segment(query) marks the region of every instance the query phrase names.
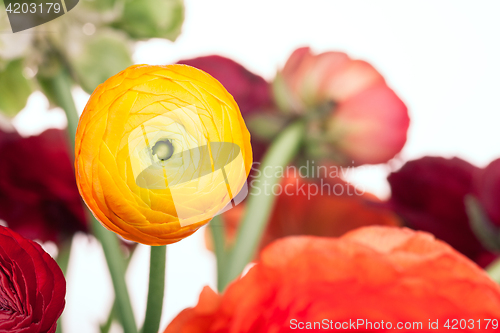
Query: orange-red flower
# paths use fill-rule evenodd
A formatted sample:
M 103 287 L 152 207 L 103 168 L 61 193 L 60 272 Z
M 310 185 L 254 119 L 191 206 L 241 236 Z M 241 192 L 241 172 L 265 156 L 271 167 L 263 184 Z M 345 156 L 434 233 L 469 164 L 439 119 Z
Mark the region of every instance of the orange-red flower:
M 344 52 L 326 52 L 315 56 L 309 48 L 298 48 L 290 57 L 279 75 L 275 85 L 277 101 L 281 108 L 299 114 L 315 112 L 329 115 L 326 120 L 321 120 L 310 129 L 311 146 L 314 150 L 313 154 L 322 154 L 324 158 L 330 156 L 340 163 L 352 165 L 384 163 L 395 156 L 404 146 L 409 125 L 409 119 L 406 106 L 387 84 L 379 72 L 372 66 L 366 62 L 349 58 Z M 323 130 L 327 133 L 317 134 Z
M 400 226 L 401 222 L 393 212 L 384 206 L 380 200 L 372 194 L 363 192 L 339 178 L 327 178 L 315 181 L 297 177 L 291 176 L 283 179 L 280 187 L 283 191 L 278 196 L 269 221 L 260 244 L 260 249 L 279 238 L 295 235 L 306 235 L 332 237 L 337 237 L 357 228 L 370 225 Z M 221 218 L 225 226 L 226 238 L 226 246 L 230 246 L 234 243 L 238 227 L 243 215 L 245 206 L 242 204 L 224 213 Z M 212 243 L 211 234 L 207 231 L 206 236 L 207 244 L 210 249 Z
M 107 80 L 94 91 L 80 119 L 76 139 L 75 152 L 76 156 L 75 165 L 79 190 L 86 203 L 101 223 L 107 228 L 130 240 L 150 245 L 163 245 L 176 242 L 190 235 L 227 206 L 244 185 L 252 162 L 252 154 L 249 134 L 237 105 L 232 97 L 218 81 L 201 70 L 185 65 L 154 66 L 138 65 L 130 67 Z
M 290 237 L 274 242 L 262 252 L 261 259 L 246 275 L 232 283 L 222 295 L 218 295 L 206 287 L 203 291 L 197 306 L 182 311 L 166 329 L 165 333 L 216 333 L 290 332 L 302 328 L 312 327 L 311 332 L 321 332 L 327 328 L 332 330 L 341 328 L 367 332 L 388 331 L 389 323 L 392 329 L 398 329 L 398 323 L 411 323 L 412 327 L 405 331 L 431 331 L 446 332 L 445 323 L 454 324 L 453 319 L 467 324 L 471 331 L 496 331 L 491 324 L 486 328 L 487 319 L 498 319 L 500 315 L 500 287 L 488 277 L 486 273 L 465 257 L 443 242 L 435 240 L 432 235 L 407 229 L 383 227 L 366 227 L 351 232 L 338 239 L 302 236 Z M 429 330 L 429 322 L 438 322 L 438 330 Z M 313 328 L 316 321 L 325 326 Z M 349 325 L 349 321 L 361 324 L 354 327 Z

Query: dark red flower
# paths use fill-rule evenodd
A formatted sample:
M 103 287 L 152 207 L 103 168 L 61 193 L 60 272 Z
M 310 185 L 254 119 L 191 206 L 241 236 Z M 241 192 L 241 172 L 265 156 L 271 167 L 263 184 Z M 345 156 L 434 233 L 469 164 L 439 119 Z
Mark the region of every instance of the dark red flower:
M 199 304 L 195 307 L 183 310 L 170 324 L 163 333 L 250 333 L 271 332 L 276 333 L 300 331 L 317 332 L 340 330 L 366 332 L 384 332 L 402 329 L 397 325 L 411 323 L 403 331 L 422 332 L 450 332 L 445 326 L 447 321 L 451 328 L 454 320 L 465 320 L 470 331 L 495 331 L 495 327 L 490 324 L 486 330 L 486 319 L 500 318 L 500 288 L 483 270 L 445 243 L 435 240 L 432 235 L 407 229 L 371 226 L 358 229 L 338 238 L 325 238 L 308 236 L 288 237 L 274 242 L 263 250 L 260 261 L 245 275 L 228 286 L 223 295 L 216 294 L 207 287 L 201 292 Z M 438 329 L 429 330 L 429 322 L 438 322 Z M 353 327 L 349 321 L 361 324 Z M 471 327 L 471 318 L 475 326 Z
M 5 133 L 0 130 L 0 219 L 5 220 L 10 228 L 30 239 L 38 239 L 44 241 L 53 241 L 58 243 L 71 236 L 77 231 L 87 231 L 85 215 L 76 184 L 74 173 L 68 151 L 66 135 L 64 131 L 55 129 L 50 129 L 38 135 L 24 138 L 15 132 Z
M 180 61 L 177 63 L 193 66 L 206 72 L 218 80 L 234 98 L 238 105 L 244 117 L 256 111 L 262 110 L 273 106 L 270 87 L 269 83 L 261 77 L 251 72 L 241 65 L 230 59 L 216 55 L 209 55 Z
M 484 169 L 479 172 L 475 181 L 475 193 L 482 207 L 485 211 L 490 221 L 500 227 L 500 158 L 492 162 Z
M 464 200 L 466 195 L 472 193 L 474 176 L 480 169 L 459 158 L 446 159 L 441 157 L 425 157 L 420 159 L 408 162 L 400 170 L 389 175 L 388 179 L 392 192 L 390 203 L 395 210 L 403 219 L 409 227 L 419 230 L 430 232 L 482 266 L 489 264 L 494 256 L 484 248 L 474 234 L 470 227 Z
M 57 263 L 36 243 L 23 237 L 6 227 L 0 226 L 0 333 L 53 333 L 56 329 L 56 323 L 64 308 L 65 304 L 66 283 L 63 275 Z
M 230 59 L 216 55 L 209 55 L 196 58 L 178 61 L 178 63 L 192 66 L 202 70 L 210 74 L 220 82 L 234 98 L 240 109 L 243 117 L 247 122 L 252 114 L 263 112 L 268 112 L 274 105 L 271 93 L 270 84 L 263 78 L 251 72 L 241 65 Z M 263 156 L 269 143 L 259 139 L 252 133 L 251 140 L 254 161 L 259 161 Z

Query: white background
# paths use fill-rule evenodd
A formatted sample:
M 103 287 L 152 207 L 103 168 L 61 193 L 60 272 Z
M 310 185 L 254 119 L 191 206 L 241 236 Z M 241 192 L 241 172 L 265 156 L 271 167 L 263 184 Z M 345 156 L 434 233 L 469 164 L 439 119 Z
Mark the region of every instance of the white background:
M 344 51 L 353 57 L 369 61 L 384 75 L 390 85 L 409 107 L 411 120 L 408 142 L 393 168 L 403 161 L 426 155 L 459 156 L 481 167 L 500 155 L 499 133 L 500 117 L 500 1 L 400 1 L 363 1 L 221 0 L 186 0 L 186 18 L 182 34 L 175 43 L 158 39 L 139 43 L 134 55 L 135 63 L 165 64 L 200 55 L 220 54 L 231 58 L 270 80 L 295 48 L 309 44 L 317 52 L 329 50 Z M 111 305 L 112 289 L 100 246 L 92 239 L 82 235 L 76 237 L 69 267 L 67 305 L 63 318 L 65 332 L 97 333 L 97 323 L 104 321 Z M 168 247 L 166 299 L 161 329 L 182 309 L 196 304 L 199 293 L 205 284 L 215 287 L 215 262 L 212 254 L 204 249 L 203 230 L 199 230 L 195 235 Z M 42 112 L 48 103 L 41 94 L 33 94 L 27 107 L 15 120 L 16 127 L 25 135 L 37 133 L 49 126 L 64 128 L 65 122 L 63 111 Z M 145 310 L 149 254 L 147 247 L 141 246 L 134 256 L 127 277 L 137 321 L 142 324 Z M 387 197 L 389 191 L 385 178 L 390 167 L 378 166 L 354 173 L 350 179 L 382 197 Z M 89 96 L 75 88 L 78 107 L 81 111 Z

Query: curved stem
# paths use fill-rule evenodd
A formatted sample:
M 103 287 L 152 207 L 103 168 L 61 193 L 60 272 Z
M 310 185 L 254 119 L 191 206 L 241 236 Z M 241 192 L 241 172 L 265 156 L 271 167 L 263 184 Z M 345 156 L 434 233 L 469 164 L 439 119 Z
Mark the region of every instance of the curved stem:
M 107 319 L 105 323 L 101 324 L 100 327 L 101 333 L 106 333 L 110 330 L 112 323 L 115 318 L 118 318 L 117 310 L 118 304 L 116 297 L 115 297 Z M 131 261 L 133 255 L 137 247 L 135 245 L 131 250 L 129 255 L 128 256 L 125 260 L 125 270 L 126 272 Z
M 114 233 L 106 229 L 93 217 L 91 217 L 92 223 L 92 230 L 97 239 L 101 242 L 111 277 L 117 301 L 117 305 L 118 315 L 125 333 L 136 333 L 138 332 L 125 280 L 125 261 L 121 252 L 118 239 Z
M 125 333 L 137 333 L 137 329 L 125 280 L 125 262 L 119 246 L 118 238 L 115 234 L 107 230 L 89 213 L 86 221 L 90 221 L 93 232 L 102 245 L 112 280 L 118 305 L 118 313 Z M 64 68 L 61 68 L 58 73 L 51 77 L 50 82 L 51 87 L 54 93 L 54 97 L 58 105 L 65 111 L 68 121 L 68 133 L 70 138 L 71 150 L 74 150 L 74 143 L 78 122 L 78 116 L 71 92 L 72 81 Z
M 275 177 L 276 172 L 261 172 L 270 168 L 285 168 L 291 161 L 295 157 L 303 138 L 305 129 L 304 121 L 297 121 L 285 129 L 272 144 L 268 150 L 259 169 L 262 170 L 257 178 L 250 183 L 251 191 L 247 203 L 245 213 L 238 231 L 235 245 L 230 254 L 227 268 L 227 272 L 222 282 L 221 291 L 227 286 L 227 284 L 241 274 L 246 265 L 251 261 L 255 254 L 258 245 L 266 226 L 276 198 L 269 189 L 280 182 L 280 178 Z
M 165 284 L 166 253 L 166 246 L 151 246 L 150 269 L 148 294 L 145 321 L 141 333 L 157 333 L 159 329 L 163 303 Z
M 74 150 L 75 139 L 79 118 L 73 98 L 71 92 L 72 81 L 69 75 L 64 68 L 61 68 L 56 75 L 55 75 L 50 79 L 49 84 L 51 85 L 51 89 L 54 93 L 55 102 L 64 110 L 67 118 L 68 124 L 67 129 L 69 137 L 69 142 L 72 150 Z

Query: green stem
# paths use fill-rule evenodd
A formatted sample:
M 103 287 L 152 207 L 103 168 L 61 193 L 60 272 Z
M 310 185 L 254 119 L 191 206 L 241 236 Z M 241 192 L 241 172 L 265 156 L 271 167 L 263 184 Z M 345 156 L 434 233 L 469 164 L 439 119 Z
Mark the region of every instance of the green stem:
M 74 101 L 72 96 L 71 91 L 72 82 L 70 77 L 64 68 L 61 68 L 56 75 L 51 78 L 49 82 L 51 91 L 54 91 L 53 96 L 56 102 L 65 112 L 67 119 L 68 123 L 67 127 L 68 131 L 70 146 L 74 152 L 74 147 L 76 134 L 79 118 Z
M 59 248 L 59 252 L 56 261 L 61 269 L 61 270 L 65 276 L 66 275 L 70 257 L 72 242 L 72 238 L 69 239 L 69 240 L 62 243 Z
M 272 193 L 273 186 L 280 183 L 280 178 L 275 176 L 276 172 L 272 171 L 270 173 L 267 169 L 278 168 L 284 169 L 295 157 L 303 138 L 305 129 L 304 121 L 297 121 L 285 129 L 272 144 L 268 150 L 259 169 L 261 171 L 256 180 L 252 181 L 250 194 L 247 200 L 246 210 L 237 234 L 235 245 L 229 256 L 228 269 L 222 282 L 221 290 L 225 289 L 228 283 L 240 275 L 247 264 L 251 261 L 255 254 L 258 245 L 266 226 L 274 203 L 276 198 Z
M 59 248 L 59 252 L 56 261 L 64 275 L 66 276 L 68 267 L 71 250 L 72 242 L 72 238 L 69 239 L 69 240 L 60 244 Z M 56 331 L 56 333 L 61 333 L 63 332 L 62 325 L 62 315 L 60 316 L 58 320 Z
M 125 333 L 136 333 L 138 332 L 125 280 L 125 261 L 121 252 L 118 239 L 114 233 L 104 228 L 93 216 L 91 219 L 93 232 L 97 239 L 101 242 L 111 277 L 117 302 L 117 307 L 118 315 Z
M 89 218 L 87 220 L 91 222 L 93 232 L 97 239 L 101 242 L 113 284 L 118 305 L 118 311 L 122 324 L 125 333 L 138 333 L 125 280 L 125 262 L 119 246 L 119 242 L 115 234 L 107 230 L 90 214 L 88 214 Z M 72 81 L 66 70 L 62 68 L 51 78 L 49 83 L 53 92 L 53 96 L 57 104 L 65 111 L 68 121 L 68 133 L 70 138 L 71 148 L 74 152 L 74 144 L 78 122 L 78 115 L 71 92 Z
M 108 315 L 108 318 L 104 324 L 100 325 L 100 327 L 101 333 L 108 333 L 111 327 L 112 323 L 115 318 L 118 318 L 117 310 L 118 304 L 116 297 L 115 296 L 112 307 Z M 134 253 L 138 246 L 134 246 L 125 260 L 125 270 L 126 272 L 128 268 Z
M 162 311 L 163 302 L 165 285 L 166 252 L 166 246 L 151 246 L 150 269 L 148 294 L 145 321 L 141 333 L 158 333 Z
M 117 303 L 115 298 L 110 313 L 108 314 L 108 318 L 105 323 L 100 325 L 100 332 L 103 333 L 108 333 L 111 328 L 112 322 L 113 324 L 113 320 L 117 315 L 116 316 Z
M 485 269 L 489 276 L 496 282 L 500 284 L 500 259 L 497 259 L 492 263 Z
M 225 248 L 225 228 L 221 216 L 217 215 L 210 221 L 209 229 L 211 232 L 214 245 L 214 249 L 216 257 L 217 271 L 217 285 L 219 292 L 223 292 L 224 279 L 226 274 L 227 264 L 227 254 Z

